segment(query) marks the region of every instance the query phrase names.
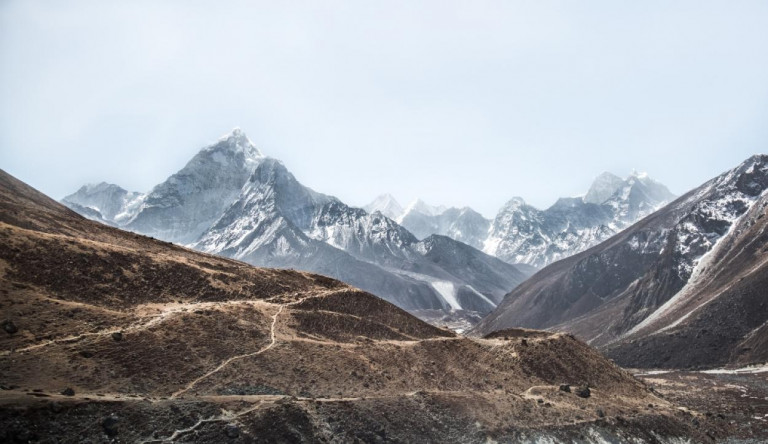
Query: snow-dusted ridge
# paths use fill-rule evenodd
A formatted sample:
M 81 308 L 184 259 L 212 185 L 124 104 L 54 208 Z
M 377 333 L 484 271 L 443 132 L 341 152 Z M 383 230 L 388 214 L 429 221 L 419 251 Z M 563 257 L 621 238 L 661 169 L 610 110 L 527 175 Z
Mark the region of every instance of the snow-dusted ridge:
M 512 197 L 500 210 L 492 222 L 470 208 L 450 208 L 430 205 L 418 199 L 400 212 L 396 220 L 419 238 L 425 238 L 433 234 L 444 235 L 473 246 L 491 255 L 513 264 L 523 264 L 540 267 L 585 250 L 614 235 L 638 220 L 657 210 L 675 197 L 666 187 L 650 178 L 647 174 L 634 171 L 625 179 L 606 172 L 596 178 L 587 193 L 576 197 L 562 198 L 545 210 L 540 210 L 526 203 L 522 197 Z M 384 198 L 380 197 L 367 207 L 374 208 L 383 207 Z

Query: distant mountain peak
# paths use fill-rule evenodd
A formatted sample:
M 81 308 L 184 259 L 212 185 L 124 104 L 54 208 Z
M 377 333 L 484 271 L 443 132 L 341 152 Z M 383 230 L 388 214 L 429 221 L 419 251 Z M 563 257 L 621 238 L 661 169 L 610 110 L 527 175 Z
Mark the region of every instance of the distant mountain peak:
M 514 197 L 513 197 L 504 205 L 503 210 L 511 210 L 518 209 L 522 207 L 527 205 L 526 201 L 521 197 L 520 196 L 516 196 Z
M 373 213 L 377 211 L 391 219 L 395 220 L 403 214 L 404 210 L 402 206 L 399 203 L 391 194 L 386 193 L 376 197 L 372 202 L 362 208 L 369 213 Z
M 404 213 L 405 214 L 412 212 L 416 212 L 424 214 L 431 216 L 436 216 L 446 211 L 448 209 L 444 206 L 433 206 L 428 204 L 420 198 L 418 198 L 411 202 L 405 210 Z
M 116 219 L 121 219 L 129 218 L 136 206 L 140 204 L 143 194 L 135 192 L 130 192 L 115 184 L 103 182 L 88 184 L 83 186 L 74 193 L 63 198 L 62 203 L 76 211 L 81 212 L 79 208 L 89 209 L 89 213 L 85 216 L 100 221 L 105 221 L 116 222 Z M 93 211 L 98 212 L 98 217 L 93 218 Z
M 245 162 L 256 161 L 265 157 L 255 145 L 239 127 L 236 127 L 227 134 L 219 138 L 217 142 L 202 149 L 201 152 L 214 153 L 214 159 L 221 163 L 224 162 L 224 158 L 215 155 L 215 153 L 227 153 L 231 155 L 243 154 Z
M 91 183 L 83 185 L 76 193 L 90 193 L 99 192 L 112 189 L 115 190 L 121 190 L 126 191 L 118 185 L 102 181 L 98 183 Z
M 587 193 L 583 198 L 584 202 L 597 204 L 601 204 L 607 200 L 624 184 L 624 180 L 614 174 L 607 172 L 603 172 L 595 178 Z

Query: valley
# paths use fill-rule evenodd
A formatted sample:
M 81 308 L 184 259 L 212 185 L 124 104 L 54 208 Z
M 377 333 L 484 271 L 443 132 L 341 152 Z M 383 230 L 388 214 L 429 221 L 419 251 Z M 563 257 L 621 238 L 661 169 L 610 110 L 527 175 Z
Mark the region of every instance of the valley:
M 768 438 L 765 372 L 733 369 L 766 362 L 764 334 L 767 157 L 758 155 L 603 241 L 575 242 L 586 250 L 536 270 L 526 263 L 512 265 L 442 233 L 420 239 L 377 209 L 372 214 L 302 186 L 280 162 L 263 156 L 238 132 L 201 151 L 186 168 L 148 195 L 124 192 L 112 186 L 96 185 L 64 200 L 73 212 L 5 173 L 0 176 L 0 272 L 0 305 L 5 335 L 0 338 L 0 422 L 7 442 L 81 442 L 106 438 L 124 442 L 586 442 L 758 442 Z M 648 186 L 640 175 L 625 180 L 603 176 L 583 199 L 561 200 L 554 208 L 594 209 L 594 201 Z M 537 221 L 554 210 L 538 213 L 518 198 L 514 209 Z M 218 163 L 238 171 L 235 182 L 220 183 Z M 644 214 L 655 206 L 620 206 L 619 214 Z M 184 197 L 185 180 L 210 189 Z M 397 212 L 396 201 L 381 199 L 385 211 Z M 141 226 L 161 239 L 129 231 Z M 449 210 L 419 207 L 437 216 Z M 381 299 L 364 289 L 382 289 Z M 217 210 L 205 202 L 216 195 Z M 332 279 L 339 276 L 363 289 Z
M 108 438 L 131 442 L 207 441 L 258 442 L 430 442 L 435 440 L 465 442 L 548 440 L 552 442 L 622 440 L 629 436 L 649 442 L 677 442 L 678 438 L 706 440 L 706 435 L 691 424 L 691 416 L 572 336 L 549 332 L 505 331 L 486 338 L 468 338 L 425 323 L 385 301 L 327 277 L 294 271 L 256 268 L 233 260 L 205 254 L 89 221 L 3 173 L 0 182 L 0 234 L 2 241 L 0 297 L 5 333 L 0 344 L 0 421 L 6 442 L 77 442 Z

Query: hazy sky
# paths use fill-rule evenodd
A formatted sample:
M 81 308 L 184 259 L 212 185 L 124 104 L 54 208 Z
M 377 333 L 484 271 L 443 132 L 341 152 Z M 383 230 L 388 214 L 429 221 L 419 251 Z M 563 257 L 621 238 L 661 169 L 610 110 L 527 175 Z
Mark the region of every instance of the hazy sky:
M 358 206 L 387 191 L 404 203 L 418 196 L 433 204 L 469 205 L 489 216 L 515 194 L 543 208 L 560 196 L 583 193 L 593 177 L 606 169 L 624 176 L 634 168 L 646 171 L 679 194 L 752 155 L 768 152 L 768 1 L 433 1 L 274 1 L 264 2 L 188 1 L 0 1 L 0 167 L 57 199 L 77 189 L 82 183 L 106 180 L 132 190 L 146 191 L 183 166 L 199 149 L 239 125 L 265 154 L 281 159 L 303 184 Z

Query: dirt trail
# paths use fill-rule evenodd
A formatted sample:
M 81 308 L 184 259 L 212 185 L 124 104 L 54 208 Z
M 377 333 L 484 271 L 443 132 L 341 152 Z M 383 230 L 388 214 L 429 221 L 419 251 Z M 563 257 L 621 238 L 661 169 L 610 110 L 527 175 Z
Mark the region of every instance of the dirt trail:
M 186 434 L 194 431 L 203 424 L 217 422 L 230 422 L 235 420 L 262 407 L 261 402 L 255 406 L 249 408 L 238 412 L 233 412 L 225 411 L 221 415 L 198 420 L 198 422 L 191 426 L 183 429 L 176 429 L 169 437 L 144 440 L 138 441 L 139 443 L 144 444 L 163 442 L 172 442 Z
M 0 356 L 6 356 L 12 353 L 20 353 L 34 350 L 55 344 L 60 343 L 76 342 L 87 337 L 92 337 L 107 336 L 117 332 L 125 333 L 139 331 L 147 329 L 164 321 L 175 315 L 189 312 L 195 310 L 220 307 L 230 305 L 272 305 L 264 301 L 256 300 L 232 300 L 234 301 L 214 302 L 172 303 L 166 304 L 147 304 L 136 308 L 135 312 L 155 312 L 155 314 L 144 314 L 139 321 L 125 327 L 115 327 L 94 332 L 87 332 L 44 341 L 40 343 L 13 350 L 7 350 L 0 352 Z
M 182 395 L 192 389 L 196 384 L 221 370 L 229 364 L 234 361 L 249 357 L 256 356 L 265 352 L 274 346 L 276 342 L 275 331 L 276 323 L 279 315 L 284 309 L 285 305 L 280 305 L 277 311 L 272 317 L 272 322 L 270 330 L 270 343 L 256 352 L 240 355 L 233 356 L 227 359 L 213 369 L 187 384 L 184 388 L 172 394 L 170 399 L 174 399 Z
M 278 318 L 285 307 L 299 304 L 309 299 L 321 297 L 334 293 L 339 290 L 331 290 L 314 295 L 305 297 L 295 301 L 279 305 L 278 309 L 272 317 L 272 322 L 270 328 L 270 343 L 264 347 L 254 352 L 230 357 L 213 369 L 192 381 L 182 389 L 172 394 L 171 399 L 177 398 L 190 390 L 201 381 L 220 371 L 232 362 L 246 358 L 259 355 L 271 349 L 277 343 L 276 334 L 276 327 Z

